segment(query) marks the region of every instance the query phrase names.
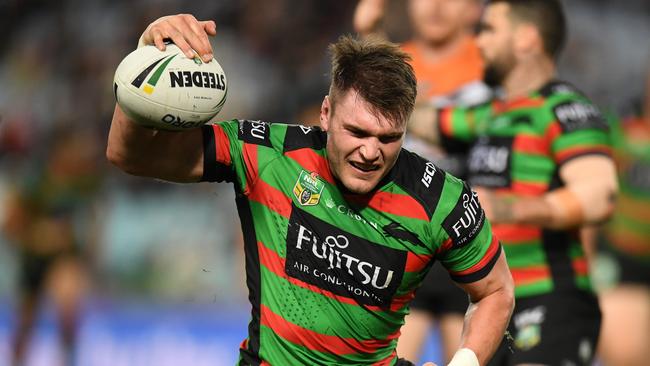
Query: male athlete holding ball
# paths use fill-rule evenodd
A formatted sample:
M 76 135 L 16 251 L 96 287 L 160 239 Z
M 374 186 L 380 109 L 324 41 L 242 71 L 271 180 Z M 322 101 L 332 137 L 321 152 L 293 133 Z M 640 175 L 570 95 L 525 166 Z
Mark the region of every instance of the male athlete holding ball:
M 252 310 L 248 337 L 240 346 L 240 365 L 410 365 L 407 360 L 399 360 L 394 349 L 411 298 L 436 258 L 470 297 L 461 346 L 449 365 L 462 366 L 485 364 L 501 341 L 513 307 L 513 284 L 504 256 L 475 195 L 466 184 L 402 147 L 404 132 L 415 101 L 416 81 L 406 55 L 391 43 L 343 37 L 330 47 L 332 54 L 331 86 L 321 105 L 320 128 L 239 120 L 228 121 L 180 132 L 156 131 L 137 126 L 116 106 L 109 137 L 107 159 L 128 173 L 179 182 L 228 181 L 234 184 L 245 243 L 247 282 Z M 171 38 L 185 53 L 193 49 L 207 61 L 212 57 L 207 35 L 216 33 L 214 22 L 200 22 L 188 14 L 159 18 L 146 29 L 140 41 L 163 48 L 163 38 Z

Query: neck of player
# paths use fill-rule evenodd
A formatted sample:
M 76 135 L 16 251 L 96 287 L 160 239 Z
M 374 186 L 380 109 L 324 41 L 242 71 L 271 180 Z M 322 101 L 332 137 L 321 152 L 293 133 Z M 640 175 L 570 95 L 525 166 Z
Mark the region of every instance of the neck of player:
M 531 93 L 541 88 L 556 76 L 556 66 L 554 61 L 547 57 L 532 57 L 525 60 L 520 61 L 512 70 L 504 80 L 503 85 L 504 96 L 505 100 L 511 100 L 527 96 Z

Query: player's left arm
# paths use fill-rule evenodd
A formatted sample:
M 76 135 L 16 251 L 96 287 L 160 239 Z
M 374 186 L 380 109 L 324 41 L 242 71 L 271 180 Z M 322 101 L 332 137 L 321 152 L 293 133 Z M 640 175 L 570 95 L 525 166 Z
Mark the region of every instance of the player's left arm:
M 489 273 L 481 279 L 475 282 L 459 284 L 469 296 L 470 304 L 465 316 L 460 348 L 449 365 L 463 366 L 468 365 L 484 365 L 490 360 L 503 338 L 514 307 L 514 283 L 506 261 L 505 255 L 502 250 L 500 255 Z M 466 350 L 470 350 L 475 356 L 478 363 L 471 363 L 472 354 Z
M 603 155 L 586 155 L 574 159 L 564 164 L 558 173 L 565 185 L 541 196 L 536 197 L 505 195 L 499 195 L 495 191 L 480 187 L 473 187 L 479 195 L 480 200 L 488 218 L 493 223 L 530 224 L 555 229 L 569 228 L 587 224 L 597 224 L 609 218 L 613 211 L 618 187 L 615 164 L 611 158 Z
M 475 193 L 471 191 L 467 184 L 463 184 L 458 199 L 453 205 L 439 206 L 440 212 L 448 212 L 441 223 L 442 229 L 439 233 L 447 235 L 441 238 L 443 243 L 436 251 L 436 256 L 448 271 L 451 278 L 469 295 L 470 305 L 466 313 L 460 347 L 449 365 L 457 366 L 484 365 L 490 359 L 502 340 L 514 306 L 514 284 L 501 245 L 495 236 Z M 453 178 L 446 181 L 453 183 Z

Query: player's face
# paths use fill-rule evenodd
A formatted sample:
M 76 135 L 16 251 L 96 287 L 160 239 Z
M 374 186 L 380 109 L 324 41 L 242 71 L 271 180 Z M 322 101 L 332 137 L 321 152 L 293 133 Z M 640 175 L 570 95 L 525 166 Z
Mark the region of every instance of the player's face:
M 460 32 L 464 32 L 471 27 L 476 20 L 476 16 L 479 12 L 479 3 L 475 0 L 410 0 L 408 9 L 410 18 L 415 31 L 418 36 L 427 42 L 436 43 L 443 43 L 453 37 Z
M 480 32 L 478 38 L 478 45 L 485 63 L 484 78 L 486 83 L 491 86 L 497 86 L 502 84 L 509 72 L 513 69 L 515 64 L 514 46 L 514 25 L 508 16 L 509 10 L 509 5 L 504 3 L 496 3 L 487 7 L 480 24 Z
M 327 147 L 327 156 L 331 171 L 344 187 L 353 193 L 364 194 L 374 189 L 382 178 L 388 173 L 396 161 L 401 148 L 405 129 L 405 125 L 398 126 L 382 116 L 371 112 L 370 105 L 353 89 L 337 97 L 335 108 L 332 108 L 331 101 L 327 96 L 323 102 L 321 112 L 321 126 L 328 134 Z

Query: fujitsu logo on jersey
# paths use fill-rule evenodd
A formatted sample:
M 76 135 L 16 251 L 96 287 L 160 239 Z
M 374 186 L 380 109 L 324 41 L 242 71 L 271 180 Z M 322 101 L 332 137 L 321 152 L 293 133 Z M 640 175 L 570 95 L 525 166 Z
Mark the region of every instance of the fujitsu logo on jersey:
M 508 147 L 490 146 L 478 146 L 472 150 L 469 161 L 469 169 L 473 171 L 481 171 L 497 173 L 503 173 L 507 168 L 509 153 L 510 153 Z
M 466 185 L 462 192 L 459 200 L 454 208 L 448 216 L 443 222 L 443 227 L 452 240 L 454 247 L 458 248 L 466 245 L 478 235 L 485 221 L 485 216 L 484 212 L 480 206 L 477 194 L 469 189 Z
M 388 306 L 401 282 L 405 268 L 407 252 L 371 242 L 366 239 L 345 231 L 302 210 L 293 205 L 287 234 L 285 272 L 290 276 L 331 292 L 337 295 L 352 298 L 361 304 L 383 306 Z M 360 221 L 357 225 L 363 225 Z
M 303 226 L 299 224 L 299 230 L 296 245 L 296 249 L 311 249 L 311 253 L 317 258 L 327 261 L 328 265 L 327 269 L 340 269 L 345 268 L 350 275 L 355 277 L 362 276 L 361 284 L 365 285 L 369 284 L 376 289 L 384 289 L 389 286 L 393 278 L 394 270 L 382 270 L 382 268 L 343 252 L 342 250 L 349 247 L 350 243 L 349 239 L 345 235 L 327 236 L 323 242 L 319 242 L 317 238 L 313 233 Z
M 511 179 L 510 174 L 512 154 L 513 138 L 505 136 L 492 136 L 488 137 L 481 137 L 470 151 L 468 158 L 468 166 L 469 180 L 470 184 L 483 186 L 493 188 L 502 188 L 511 186 Z
M 477 194 L 474 191 L 470 194 L 464 193 L 462 196 L 462 205 L 465 209 L 464 211 L 464 215 L 457 220 L 453 225 L 452 223 L 452 228 L 456 236 L 460 236 L 460 230 L 469 228 L 471 225 L 475 225 L 480 212 L 480 208 Z

